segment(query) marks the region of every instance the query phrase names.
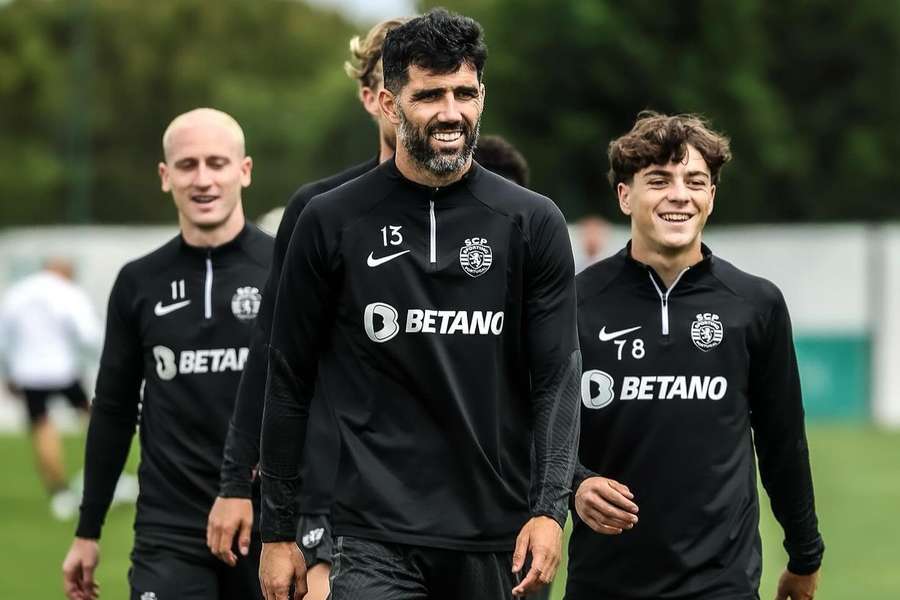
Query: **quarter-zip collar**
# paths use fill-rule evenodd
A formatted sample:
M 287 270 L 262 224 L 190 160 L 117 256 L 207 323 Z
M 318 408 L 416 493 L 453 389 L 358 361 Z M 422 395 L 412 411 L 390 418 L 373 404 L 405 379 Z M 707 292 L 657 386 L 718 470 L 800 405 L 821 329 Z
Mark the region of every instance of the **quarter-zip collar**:
M 702 261 L 683 269 L 668 288 L 666 286 L 659 274 L 650 266 L 634 259 L 631 253 L 631 241 L 629 241 L 624 249 L 619 253 L 624 259 L 634 275 L 648 279 L 653 290 L 660 300 L 660 329 L 662 336 L 666 337 L 670 336 L 670 326 L 669 311 L 670 299 L 676 289 L 680 290 L 690 283 L 695 281 L 710 271 L 713 259 L 712 251 L 705 244 L 701 244 Z
M 701 253 L 703 257 L 700 261 L 688 267 L 678 281 L 680 286 L 685 283 L 696 281 L 705 274 L 711 272 L 715 258 L 710 248 L 705 244 L 701 244 Z M 651 266 L 637 260 L 631 255 L 631 241 L 629 240 L 625 247 L 617 254 L 624 259 L 629 268 L 643 278 L 648 277 L 645 273 L 649 272 L 655 281 L 662 290 L 667 289 L 662 279 Z
M 406 178 L 399 170 L 396 165 L 395 158 L 389 160 L 384 162 L 381 167 L 390 179 L 399 180 L 411 188 L 417 190 L 422 193 L 424 199 L 429 200 L 434 200 L 450 194 L 476 181 L 481 175 L 483 168 L 473 160 L 469 169 L 460 179 L 445 186 L 436 187 L 424 185 Z
M 195 246 L 190 244 L 184 239 L 183 235 L 179 234 L 180 246 L 185 253 L 204 259 L 209 258 L 215 259 L 219 258 L 243 251 L 249 235 L 250 223 L 245 223 L 243 227 L 234 238 L 214 247 L 208 246 Z
M 213 291 L 215 276 L 215 265 L 224 261 L 228 262 L 229 257 L 236 256 L 244 253 L 246 242 L 249 236 L 249 228 L 252 226 L 246 223 L 235 237 L 224 243 L 214 247 L 208 247 L 194 246 L 186 242 L 183 236 L 179 235 L 182 252 L 201 261 L 204 276 L 203 289 L 203 297 L 204 317 L 207 321 L 213 318 Z

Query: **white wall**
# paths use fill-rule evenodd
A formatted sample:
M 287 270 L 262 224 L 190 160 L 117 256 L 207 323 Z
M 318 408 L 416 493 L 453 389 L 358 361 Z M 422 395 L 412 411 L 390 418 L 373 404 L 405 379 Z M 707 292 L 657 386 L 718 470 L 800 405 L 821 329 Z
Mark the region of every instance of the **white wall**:
M 873 324 L 874 345 L 873 368 L 874 373 L 872 410 L 874 418 L 879 424 L 891 427 L 900 427 L 900 225 L 886 227 L 880 232 L 877 259 L 881 264 L 881 293 L 874 304 L 878 315 Z

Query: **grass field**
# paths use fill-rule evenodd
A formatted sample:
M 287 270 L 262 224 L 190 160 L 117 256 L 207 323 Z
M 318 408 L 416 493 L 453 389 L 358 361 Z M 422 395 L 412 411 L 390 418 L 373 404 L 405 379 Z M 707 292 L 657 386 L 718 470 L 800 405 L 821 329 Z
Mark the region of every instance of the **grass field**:
M 863 427 L 815 425 L 809 428 L 820 524 L 828 547 L 818 600 L 897 600 L 900 596 L 900 434 L 890 434 Z M 23 436 L 0 437 L 0 468 L 4 477 L 0 493 L 0 538 L 6 558 L 0 564 L 0 598 L 62 598 L 60 566 L 74 530 L 74 523 L 59 523 L 50 519 L 46 500 L 34 470 L 28 440 Z M 101 565 L 98 574 L 103 598 L 116 600 L 127 598 L 126 576 L 132 533 L 133 509 L 118 507 L 108 515 L 102 543 Z M 761 596 L 763 600 L 774 598 L 775 582 L 785 562 L 780 543 L 781 534 L 768 509 L 768 501 L 764 499 L 762 529 L 765 552 L 765 567 Z M 71 437 L 66 440 L 70 471 L 77 470 L 82 451 L 83 438 Z M 565 571 L 563 566 L 554 591 L 554 598 L 562 598 Z

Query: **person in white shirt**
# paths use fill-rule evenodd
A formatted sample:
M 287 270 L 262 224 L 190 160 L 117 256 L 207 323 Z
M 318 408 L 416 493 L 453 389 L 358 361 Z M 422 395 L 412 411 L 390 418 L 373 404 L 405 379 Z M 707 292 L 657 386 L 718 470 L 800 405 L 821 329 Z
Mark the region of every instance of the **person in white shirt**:
M 40 475 L 51 497 L 51 511 L 56 518 L 64 520 L 74 516 L 80 499 L 69 487 L 65 477 L 60 436 L 47 414 L 47 400 L 54 395 L 63 395 L 75 409 L 86 414 L 89 408 L 88 400 L 80 380 L 83 355 L 98 350 L 102 338 L 100 323 L 86 293 L 73 282 L 73 266 L 66 259 L 54 258 L 46 261 L 42 270 L 19 281 L 9 289 L 0 305 L 0 372 L 13 394 L 22 396 L 26 403 L 33 446 Z

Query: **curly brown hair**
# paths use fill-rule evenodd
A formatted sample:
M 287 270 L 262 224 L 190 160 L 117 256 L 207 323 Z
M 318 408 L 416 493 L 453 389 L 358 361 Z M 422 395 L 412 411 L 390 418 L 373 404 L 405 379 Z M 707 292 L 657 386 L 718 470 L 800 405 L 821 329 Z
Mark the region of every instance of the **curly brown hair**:
M 409 21 L 411 17 L 402 17 L 385 20 L 372 27 L 364 37 L 354 36 L 349 43 L 351 58 L 344 63 L 344 69 L 348 76 L 357 81 L 361 87 L 369 87 L 374 89 L 383 78 L 381 66 L 382 50 L 385 38 L 389 31 Z
M 614 190 L 619 183 L 631 184 L 634 174 L 651 165 L 663 165 L 684 160 L 688 144 L 698 150 L 709 168 L 713 185 L 717 184 L 722 167 L 731 160 L 730 141 L 728 137 L 711 129 L 707 121 L 699 115 L 685 114 L 671 116 L 651 111 L 643 111 L 638 114 L 635 124 L 628 133 L 612 141 L 608 148 L 610 168 L 608 178 Z

